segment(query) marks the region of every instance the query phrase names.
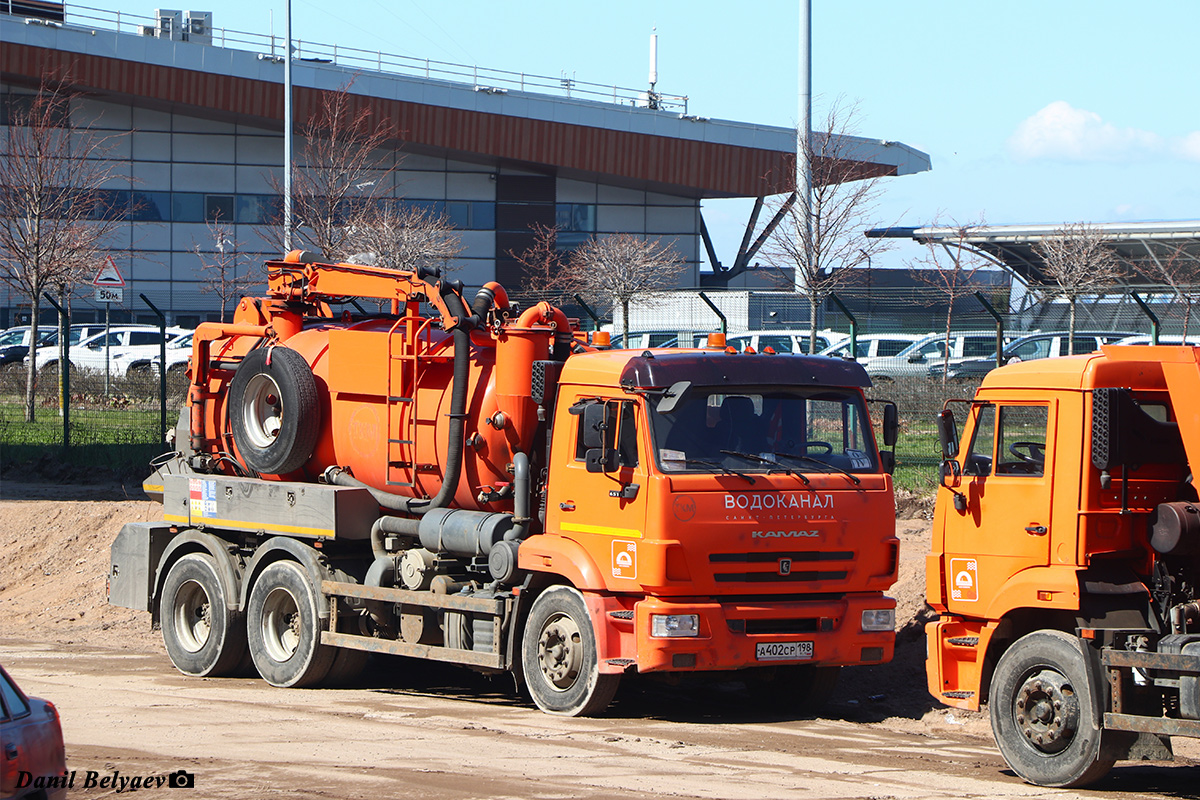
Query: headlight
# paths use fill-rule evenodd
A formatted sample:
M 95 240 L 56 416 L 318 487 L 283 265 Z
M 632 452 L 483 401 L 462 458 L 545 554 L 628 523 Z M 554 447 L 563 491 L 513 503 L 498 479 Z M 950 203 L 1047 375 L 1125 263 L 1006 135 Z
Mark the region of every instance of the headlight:
M 699 635 L 699 616 L 694 614 L 678 615 L 656 615 L 651 615 L 651 638 L 660 638 L 695 637 Z
M 863 610 L 861 620 L 861 629 L 865 632 L 893 631 L 895 627 L 895 613 L 894 609 L 876 609 L 874 610 Z

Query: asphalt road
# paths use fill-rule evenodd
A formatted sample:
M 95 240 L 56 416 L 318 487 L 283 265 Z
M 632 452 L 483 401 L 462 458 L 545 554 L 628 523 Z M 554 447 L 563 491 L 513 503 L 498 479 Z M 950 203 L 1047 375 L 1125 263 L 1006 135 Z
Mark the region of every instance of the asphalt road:
M 461 670 L 396 659 L 375 664 L 358 689 L 275 690 L 257 679 L 190 679 L 177 674 L 164 654 L 2 640 L 0 659 L 27 692 L 55 701 L 64 721 L 69 766 L 77 775 L 71 798 L 124 796 L 113 787 L 84 787 L 89 770 L 100 779 L 164 775 L 183 768 L 194 775 L 195 789 L 143 788 L 135 796 L 251 798 L 538 798 L 708 798 L 730 800 L 881 798 L 1195 798 L 1200 790 L 1200 765 L 1122 765 L 1091 791 L 1070 792 L 1029 787 L 1009 772 L 989 740 L 899 731 L 894 723 L 866 724 L 839 719 L 791 719 L 751 705 L 734 687 L 665 687 L 645 682 L 627 682 L 606 716 L 595 720 L 547 717 L 515 696 L 505 683 Z

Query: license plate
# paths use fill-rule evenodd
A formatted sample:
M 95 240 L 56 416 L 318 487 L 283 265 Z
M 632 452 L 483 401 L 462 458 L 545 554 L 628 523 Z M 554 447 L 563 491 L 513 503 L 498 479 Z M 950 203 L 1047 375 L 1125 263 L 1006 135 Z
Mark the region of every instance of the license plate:
M 813 659 L 813 641 L 800 641 L 798 642 L 784 642 L 756 643 L 756 660 L 761 661 L 786 660 L 800 660 Z

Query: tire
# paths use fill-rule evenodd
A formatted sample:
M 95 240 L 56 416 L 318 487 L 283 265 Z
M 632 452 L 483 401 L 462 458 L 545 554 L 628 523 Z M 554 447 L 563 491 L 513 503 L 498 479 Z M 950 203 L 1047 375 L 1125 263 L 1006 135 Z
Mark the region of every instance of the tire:
M 304 687 L 316 685 L 328 675 L 337 654 L 336 649 L 320 643 L 320 634 L 328 623 L 319 617 L 317 595 L 304 569 L 297 563 L 285 560 L 275 562 L 264 569 L 252 587 L 247 616 L 247 629 L 250 649 L 256 669 L 264 680 L 276 687 Z
M 593 716 L 604 710 L 612 700 L 620 681 L 620 675 L 599 673 L 598 653 L 591 621 L 583 596 L 571 586 L 555 586 L 546 590 L 535 599 L 526 622 L 522 640 L 522 667 L 528 691 L 538 708 L 547 713 L 565 716 Z
M 241 614 L 230 610 L 213 557 L 206 553 L 190 553 L 177 560 L 168 572 L 160 599 L 159 615 L 164 644 L 171 661 L 182 674 L 199 677 L 216 677 L 236 674 L 248 651 L 245 625 Z
M 344 648 L 337 648 L 335 657 L 328 673 L 321 682 L 324 687 L 341 687 L 352 683 L 359 677 L 369 661 L 370 653 L 366 651 Z
M 256 349 L 247 354 L 237 369 L 229 388 L 229 413 L 234 441 L 246 465 L 261 474 L 286 474 L 298 469 L 311 457 L 320 429 L 320 410 L 315 379 L 307 362 L 299 353 L 283 346 Z
M 797 713 L 809 715 L 818 713 L 826 707 L 831 699 L 839 679 L 841 668 L 836 666 L 795 665 L 757 670 L 746 678 L 748 690 L 752 698 L 763 708 L 782 713 Z
M 1084 786 L 1102 778 L 1116 761 L 1105 756 L 1102 745 L 1102 709 L 1097 700 L 1097 673 L 1079 639 L 1061 632 L 1048 630 L 1031 633 L 1016 641 L 1000 658 L 993 675 L 989 695 L 989 710 L 993 735 L 1006 762 L 1024 781 L 1041 786 L 1067 788 Z

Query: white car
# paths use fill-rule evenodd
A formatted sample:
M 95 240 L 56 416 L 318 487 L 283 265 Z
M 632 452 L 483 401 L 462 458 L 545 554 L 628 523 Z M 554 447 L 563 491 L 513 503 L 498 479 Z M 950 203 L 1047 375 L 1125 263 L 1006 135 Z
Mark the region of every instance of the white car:
M 726 336 L 726 344 L 742 351 L 749 347 L 760 353 L 769 346 L 777 353 L 798 353 L 805 354 L 809 353 L 810 330 L 774 330 L 772 331 L 752 331 Z M 819 353 L 839 343 L 844 339 L 848 339 L 847 335 L 827 329 L 816 331 L 816 345 L 815 352 Z
M 162 334 L 157 327 L 141 326 L 112 326 L 107 334 L 102 331 L 69 348 L 68 359 L 74 369 L 103 372 L 105 368 L 105 357 L 107 348 L 111 374 L 121 376 L 129 374 L 131 365 L 139 364 L 144 368 L 149 368 L 149 359 L 158 352 Z M 59 353 L 56 347 L 39 348 L 36 354 L 39 371 L 44 368 L 55 369 L 58 365 Z M 168 342 L 191 331 L 183 328 L 169 327 L 166 332 Z
M 189 332 L 168 342 L 166 348 L 167 369 L 168 373 L 181 372 L 187 369 L 191 361 L 194 332 Z M 160 354 L 156 349 L 151 357 L 129 364 L 128 369 L 135 370 L 146 368 L 152 370 L 157 376 L 160 366 Z
M 924 335 L 887 333 L 889 334 L 869 334 L 856 337 L 856 348 L 853 358 L 861 363 L 871 359 L 893 357 L 898 355 L 914 343 L 924 338 Z M 818 354 L 846 359 L 850 357 L 851 339 L 848 337 L 842 341 L 824 349 Z
M 921 338 L 895 356 L 869 359 L 862 364 L 873 380 L 892 380 L 903 377 L 927 377 L 931 363 L 946 363 L 955 364 L 968 358 L 985 358 L 996 351 L 996 331 L 958 331 L 949 333 L 949 354 L 945 353 L 946 333 L 931 333 Z M 1004 345 L 1013 340 L 1015 336 L 1005 335 Z

